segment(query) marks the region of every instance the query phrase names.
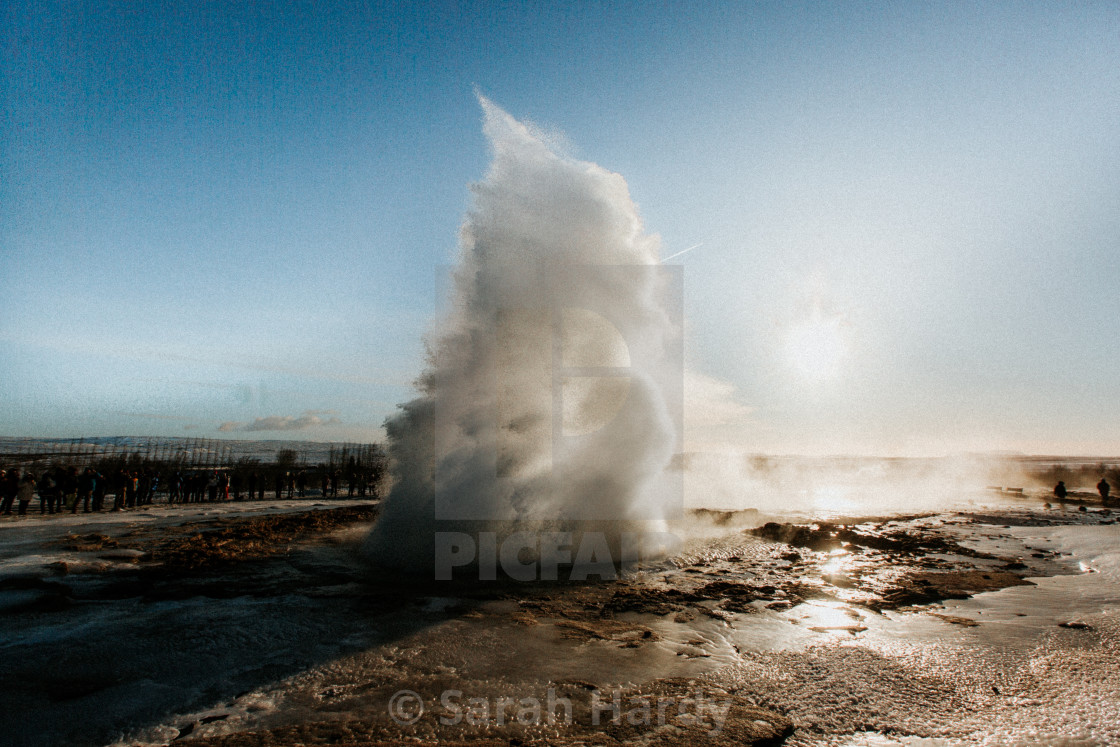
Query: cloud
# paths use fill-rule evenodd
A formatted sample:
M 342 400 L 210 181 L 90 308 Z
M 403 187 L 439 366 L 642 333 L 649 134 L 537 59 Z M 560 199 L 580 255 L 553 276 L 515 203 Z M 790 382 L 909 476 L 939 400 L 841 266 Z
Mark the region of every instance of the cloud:
M 270 431 L 295 431 L 324 426 L 339 425 L 343 422 L 336 417 L 322 418 L 320 414 L 329 414 L 330 411 L 308 411 L 299 417 L 287 416 L 270 416 L 256 419 L 250 423 L 246 423 L 231 421 L 222 423 L 217 430 L 222 432 L 239 431 L 253 432 Z

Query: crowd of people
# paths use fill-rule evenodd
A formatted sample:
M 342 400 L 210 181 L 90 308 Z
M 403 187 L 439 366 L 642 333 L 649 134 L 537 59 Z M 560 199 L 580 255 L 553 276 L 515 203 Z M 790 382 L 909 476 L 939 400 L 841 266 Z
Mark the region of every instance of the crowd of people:
M 107 509 L 117 511 L 152 505 L 160 495 L 168 504 L 252 500 L 264 500 L 269 487 L 274 498 L 308 497 L 310 484 L 318 482 L 319 496 L 337 498 L 345 481 L 347 498 L 376 496 L 376 484 L 371 475 L 359 470 L 344 475 L 338 470 L 325 469 L 289 471 L 275 470 L 273 474 L 226 469 L 160 471 L 152 468 L 128 469 L 124 467 L 103 474 L 92 466 L 84 467 L 70 466 L 43 469 L 38 476 L 31 470 L 18 468 L 0 469 L 0 513 L 26 515 L 37 497 L 39 513 L 45 515 L 68 513 L 96 513 Z

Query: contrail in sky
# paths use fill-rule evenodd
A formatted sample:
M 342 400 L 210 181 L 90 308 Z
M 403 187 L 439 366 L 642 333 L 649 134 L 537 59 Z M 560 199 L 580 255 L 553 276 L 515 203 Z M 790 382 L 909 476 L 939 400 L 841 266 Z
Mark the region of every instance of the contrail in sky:
M 685 249 L 661 260 L 660 263 L 664 263 L 670 260 L 680 256 L 694 249 L 701 247 L 704 244 L 701 242 Z

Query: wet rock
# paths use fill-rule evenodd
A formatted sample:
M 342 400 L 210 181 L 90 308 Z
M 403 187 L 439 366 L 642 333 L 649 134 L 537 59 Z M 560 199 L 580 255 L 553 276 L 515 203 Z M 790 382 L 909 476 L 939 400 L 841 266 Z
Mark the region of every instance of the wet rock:
M 690 659 L 695 658 L 710 658 L 711 654 L 695 646 L 690 645 L 686 645 L 677 650 L 677 656 L 685 657 Z
M 664 615 L 680 612 L 705 602 L 716 602 L 720 609 L 748 613 L 756 611 L 751 603 L 757 600 L 768 600 L 778 593 L 778 589 L 771 585 L 754 586 L 729 580 L 713 581 L 691 590 L 673 588 L 665 589 L 621 585 L 615 589 L 611 597 L 603 606 L 604 615 L 612 615 L 621 612 L 642 612 Z M 708 615 L 713 607 L 703 613 Z
M 927 572 L 909 573 L 902 577 L 897 585 L 883 593 L 881 603 L 870 603 L 871 608 L 886 609 L 924 605 L 948 599 L 964 599 L 977 593 L 1021 585 L 1033 585 L 1030 581 L 1008 571 L 991 571 L 965 570 L 961 571 Z
M 695 597 L 675 589 L 663 590 L 625 586 L 617 590 L 603 606 L 603 613 L 609 615 L 620 612 L 647 612 L 659 615 L 666 615 L 683 610 Z
M 826 526 L 815 528 L 797 525 L 769 522 L 760 527 L 750 530 L 751 534 L 772 542 L 779 542 L 816 551 L 826 551 L 840 547 L 840 542 Z
M 129 538 L 129 544 L 139 546 L 115 551 L 110 554 L 117 560 L 127 559 L 150 560 L 160 568 L 145 566 L 150 576 L 161 576 L 174 579 L 184 575 L 228 567 L 243 561 L 265 558 L 287 553 L 293 543 L 313 534 L 321 534 L 361 522 L 371 521 L 377 514 L 377 506 L 365 504 L 341 508 L 251 517 L 233 517 L 218 519 L 201 528 L 196 524 L 164 528 L 154 537 L 139 535 Z M 108 541 L 101 544 L 110 548 Z
M 661 639 L 654 631 L 642 625 L 627 622 L 612 620 L 575 621 L 563 620 L 555 623 L 564 638 L 582 641 L 597 640 L 618 642 L 625 648 L 635 648 Z
M 125 548 L 122 548 L 98 553 L 98 558 L 106 560 L 112 560 L 135 563 L 147 557 L 148 554 L 140 550 Z
M 855 624 L 851 625 L 817 626 L 812 626 L 807 629 L 819 633 L 834 632 L 846 632 L 853 635 L 866 631 L 868 627 Z
M 530 626 L 539 624 L 538 619 L 530 612 L 526 610 L 519 610 L 512 613 L 510 616 L 514 621 L 521 625 Z
M 700 508 L 698 509 L 690 509 L 688 513 L 694 518 L 718 526 L 740 526 L 757 524 L 758 518 L 758 509 L 730 510 L 720 510 Z
M 822 578 L 828 583 L 839 588 L 855 588 L 858 586 L 857 582 L 848 576 L 841 574 L 827 574 Z
M 90 533 L 83 535 L 78 535 L 72 534 L 65 537 L 63 541 L 63 547 L 68 550 L 80 552 L 97 552 L 107 548 L 116 548 L 118 545 L 118 541 L 110 536 L 98 533 Z
M 878 534 L 853 530 L 846 527 L 823 524 L 808 526 L 770 522 L 749 531 L 754 535 L 772 542 L 779 542 L 820 552 L 829 551 L 845 547 L 851 547 L 903 554 L 953 553 L 971 557 L 992 557 L 960 545 L 940 535 L 919 533 L 900 529 L 886 530 Z
M 980 623 L 969 618 L 939 613 L 930 612 L 929 614 L 946 622 L 964 627 L 974 627 L 979 626 Z

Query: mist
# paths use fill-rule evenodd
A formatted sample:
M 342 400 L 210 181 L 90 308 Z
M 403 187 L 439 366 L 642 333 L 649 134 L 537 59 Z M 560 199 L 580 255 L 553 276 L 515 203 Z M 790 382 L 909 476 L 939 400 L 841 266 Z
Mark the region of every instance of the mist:
M 1095 495 L 1095 483 L 1103 476 L 1120 485 L 1120 472 L 1112 461 L 988 453 L 959 454 L 940 457 L 807 456 L 750 454 L 729 449 L 725 451 L 690 452 L 678 456 L 673 466 L 683 474 L 686 513 L 695 520 L 697 510 L 747 513 L 731 525 L 752 525 L 774 519 L 785 521 L 845 521 L 864 518 L 1030 506 L 1049 500 L 1057 479 L 1065 479 L 1070 488 Z M 688 531 L 687 521 L 679 529 Z
M 436 537 L 454 533 L 497 544 L 521 532 L 564 533 L 577 545 L 586 531 L 605 536 L 613 561 L 627 560 L 623 535 L 688 530 L 685 509 L 709 509 L 825 519 L 964 508 L 1009 497 L 995 488 L 1037 485 L 1023 465 L 979 455 L 934 459 L 813 458 L 753 456 L 729 442 L 712 451 L 684 451 L 684 420 L 701 432 L 742 432 L 752 416 L 728 383 L 683 368 L 681 268 L 661 265 L 659 238 L 646 232 L 623 176 L 562 153 L 549 138 L 480 95 L 484 131 L 493 154 L 487 177 L 471 187 L 472 203 L 460 229 L 458 258 L 444 279 L 446 308 L 428 335 L 429 363 L 417 383 L 419 394 L 386 423 L 393 485 L 363 551 L 379 565 L 422 573 L 432 570 Z M 532 544 L 521 547 L 520 557 L 537 552 Z
M 394 484 L 363 550 L 380 565 L 423 572 L 433 565 L 433 536 L 438 532 L 493 533 L 498 539 L 528 529 L 579 534 L 592 525 L 617 549 L 623 532 L 655 531 L 681 509 L 680 478 L 668 468 L 679 448 L 682 387 L 679 274 L 659 264 L 659 239 L 646 233 L 622 176 L 557 152 L 539 133 L 479 96 L 493 159 L 486 179 L 472 187 L 472 206 L 461 227 L 459 258 L 448 279 L 447 309 L 428 339 L 429 363 L 418 383 L 420 394 L 385 424 Z

